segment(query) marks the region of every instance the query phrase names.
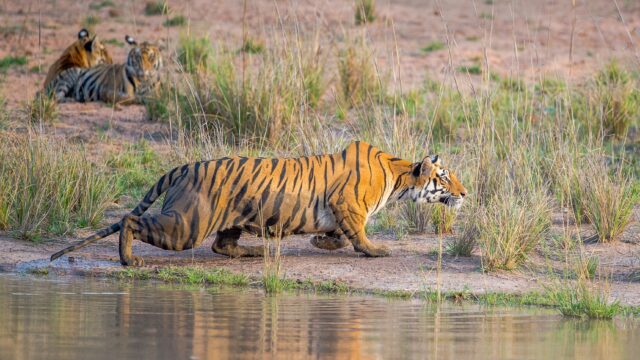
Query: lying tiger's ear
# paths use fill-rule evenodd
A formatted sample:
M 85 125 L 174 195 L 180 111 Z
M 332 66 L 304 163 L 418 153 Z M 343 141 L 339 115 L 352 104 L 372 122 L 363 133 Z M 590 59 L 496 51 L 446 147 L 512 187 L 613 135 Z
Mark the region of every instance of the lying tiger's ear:
M 432 164 L 440 166 L 440 159 L 438 155 L 432 155 L 430 158 Z
M 136 46 L 137 44 L 137 43 L 133 37 L 129 35 L 126 35 L 125 37 L 125 41 L 130 45 Z
M 88 30 L 83 28 L 83 29 L 80 30 L 78 34 L 78 39 L 83 39 L 89 36 L 89 34 Z

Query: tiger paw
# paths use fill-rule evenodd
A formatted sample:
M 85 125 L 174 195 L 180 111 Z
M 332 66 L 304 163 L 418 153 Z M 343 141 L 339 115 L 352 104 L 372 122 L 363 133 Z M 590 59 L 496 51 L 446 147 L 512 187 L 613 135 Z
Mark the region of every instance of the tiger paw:
M 144 260 L 139 256 L 131 256 L 133 257 L 129 260 L 125 260 L 121 259 L 121 263 L 123 266 L 127 266 L 140 267 L 144 266 Z
M 317 235 L 313 236 L 310 242 L 314 247 L 326 250 L 336 250 L 345 247 L 350 244 L 348 240 L 340 238 L 323 235 Z
M 390 255 L 390 250 L 387 246 L 383 245 L 380 245 L 366 249 L 364 249 L 360 252 L 363 252 L 366 256 L 373 257 L 385 257 Z

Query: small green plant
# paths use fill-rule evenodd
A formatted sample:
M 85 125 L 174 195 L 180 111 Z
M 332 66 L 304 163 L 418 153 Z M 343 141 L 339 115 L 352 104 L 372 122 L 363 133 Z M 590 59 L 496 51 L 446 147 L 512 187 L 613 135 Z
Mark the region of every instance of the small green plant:
M 206 71 L 208 68 L 213 49 L 210 41 L 208 37 L 197 38 L 187 37 L 181 37 L 179 43 L 177 54 L 178 63 L 181 65 L 183 70 L 189 73 L 195 73 L 199 71 Z
M 499 269 L 512 270 L 519 266 L 528 256 L 550 225 L 550 213 L 549 200 L 544 192 L 536 191 L 526 194 L 517 194 L 512 191 L 505 190 L 502 194 L 491 199 L 477 214 L 477 222 L 474 230 L 477 234 L 477 241 L 483 252 L 483 269 L 490 271 Z
M 441 50 L 445 48 L 445 44 L 443 42 L 439 41 L 433 41 L 426 46 L 421 49 L 422 52 L 429 53 Z
M 358 41 L 349 41 L 345 47 L 339 51 L 338 57 L 339 87 L 342 98 L 342 102 L 348 107 L 355 106 L 360 106 L 368 100 L 377 100 L 383 98 L 382 84 L 373 60 L 373 55 L 362 39 Z
M 590 223 L 594 226 L 600 242 L 607 243 L 617 241 L 631 220 L 632 211 L 638 200 L 638 195 L 633 191 L 632 182 L 619 171 L 610 176 L 608 169 L 601 159 L 589 158 L 586 162 L 584 170 L 586 174 L 580 178 L 579 183 L 583 196 L 581 200 Z
M 433 226 L 433 229 L 436 234 L 450 234 L 454 232 L 453 226 L 457 215 L 457 211 L 455 209 L 444 206 L 435 206 L 431 214 L 431 222 Z
M 180 266 L 171 266 L 158 269 L 157 277 L 165 282 L 182 283 L 193 285 L 235 286 L 239 287 L 248 285 L 248 279 L 246 275 L 233 273 L 228 270 L 220 268 L 210 269 L 198 266 L 178 267 Z
M 478 64 L 474 64 L 470 65 L 466 65 L 460 66 L 456 69 L 460 72 L 469 74 L 474 75 L 478 75 L 482 74 L 482 69 L 480 65 Z
M 82 26 L 89 29 L 93 29 L 96 25 L 100 23 L 100 18 L 94 15 L 87 15 L 82 22 Z
M 252 38 L 247 38 L 244 42 L 242 47 L 241 47 L 240 51 L 243 52 L 251 54 L 258 54 L 263 52 L 264 48 L 264 44 L 260 41 L 256 40 Z
M 31 101 L 25 104 L 24 108 L 24 112 L 26 115 L 28 120 L 32 125 L 49 124 L 54 123 L 58 117 L 58 108 L 56 99 L 43 93 L 38 93 Z
M 156 2 L 147 2 L 145 5 L 144 11 L 145 15 L 150 16 L 160 15 L 164 15 L 168 14 L 169 9 L 166 1 L 158 1 Z
M 163 25 L 166 27 L 172 27 L 185 26 L 187 23 L 187 18 L 182 15 L 178 15 L 164 21 Z
M 82 149 L 60 141 L 37 137 L 31 139 L 0 134 L 3 145 L 0 149 L 0 176 L 3 180 L 0 189 L 0 227 L 5 229 L 24 239 L 37 240 L 48 234 L 62 235 L 71 232 L 78 226 L 97 226 L 102 218 L 105 207 L 113 201 L 113 178 L 87 160 Z
M 156 153 L 145 140 L 140 142 L 126 146 L 124 150 L 112 154 L 107 160 L 107 165 L 115 170 L 116 176 L 116 184 L 117 194 L 124 194 L 132 197 L 136 203 L 149 189 L 157 180 L 160 175 L 164 172 L 161 161 Z
M 115 7 L 115 3 L 113 1 L 109 0 L 105 0 L 101 1 L 95 2 L 89 5 L 89 8 L 92 10 L 100 10 L 107 7 Z
M 548 289 L 548 295 L 556 305 L 563 316 L 570 317 L 585 317 L 591 319 L 610 319 L 620 313 L 622 309 L 618 301 L 610 302 L 608 292 L 604 289 L 590 285 L 586 280 L 580 280 L 574 285 L 569 283 L 558 285 Z
M 427 231 L 430 219 L 434 210 L 432 204 L 420 204 L 413 202 L 405 202 L 397 205 L 399 216 L 399 226 L 408 227 L 408 231 L 412 233 L 421 234 Z
M 590 106 L 590 113 L 593 116 L 585 116 L 590 123 L 586 125 L 593 131 L 596 131 L 605 136 L 614 136 L 619 139 L 623 138 L 626 134 L 629 127 L 640 115 L 640 95 L 629 71 L 625 70 L 616 62 L 611 62 L 602 70 L 596 75 L 593 86 L 589 88 L 586 96 Z
M 9 55 L 0 59 L 0 72 L 6 72 L 9 68 L 23 66 L 27 64 L 27 57 L 25 56 L 15 56 Z
M 271 236 L 267 232 L 263 233 L 264 256 L 262 281 L 265 292 L 269 294 L 275 294 L 280 292 L 286 288 L 286 281 L 282 278 L 281 269 L 281 241 L 282 237 L 278 234 L 278 230 L 276 230 L 276 236 Z
M 107 44 L 119 47 L 124 47 L 125 45 L 125 43 L 124 42 L 120 40 L 115 38 L 111 38 L 111 39 L 104 40 L 104 43 Z
M 375 0 L 355 0 L 355 24 L 360 25 L 373 22 L 376 18 L 375 11 Z

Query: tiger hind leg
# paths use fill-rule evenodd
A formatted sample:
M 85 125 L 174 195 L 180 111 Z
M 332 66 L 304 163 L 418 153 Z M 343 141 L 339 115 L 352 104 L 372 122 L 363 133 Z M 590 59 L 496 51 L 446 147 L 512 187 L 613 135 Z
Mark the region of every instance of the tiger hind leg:
M 179 251 L 189 249 L 198 246 L 204 238 L 198 234 L 190 233 L 190 227 L 183 221 L 181 216 L 176 214 L 169 215 L 165 214 L 151 215 L 146 214 L 140 217 L 130 214 L 123 217 L 120 235 L 119 247 L 120 261 L 123 266 L 143 266 L 144 262 L 142 258 L 132 254 L 132 243 L 134 239 L 139 240 L 157 247 L 167 250 L 172 250 Z
M 242 246 L 237 243 L 241 234 L 241 230 L 236 228 L 226 230 L 217 232 L 212 246 L 212 251 L 216 253 L 228 256 L 233 258 L 242 257 L 258 257 L 264 255 L 264 246 Z
M 329 250 L 335 250 L 343 248 L 351 244 L 351 242 L 347 239 L 336 232 L 331 232 L 321 235 L 317 235 L 313 236 L 310 242 L 315 247 L 320 249 Z

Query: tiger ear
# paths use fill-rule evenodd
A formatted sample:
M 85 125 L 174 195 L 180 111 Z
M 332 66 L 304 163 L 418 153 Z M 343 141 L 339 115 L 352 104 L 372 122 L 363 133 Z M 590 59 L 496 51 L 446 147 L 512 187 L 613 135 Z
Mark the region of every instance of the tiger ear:
M 129 35 L 127 35 L 125 36 L 125 40 L 129 45 L 136 46 L 137 44 L 137 43 L 133 37 Z
M 88 37 L 89 35 L 89 33 L 87 29 L 84 28 L 80 30 L 78 34 L 78 39 L 83 39 Z
M 433 167 L 433 157 L 425 157 L 422 161 L 414 163 L 413 166 L 412 170 L 412 174 L 414 177 L 418 177 L 422 175 L 429 175 Z
M 437 155 L 432 155 L 430 158 L 430 160 L 432 164 L 440 166 L 441 165 L 439 156 Z

